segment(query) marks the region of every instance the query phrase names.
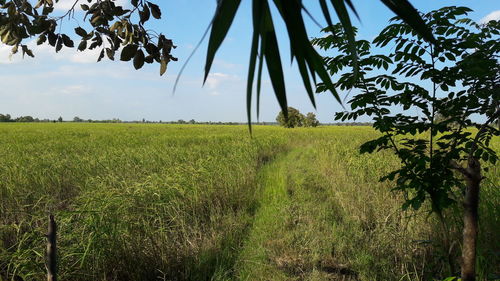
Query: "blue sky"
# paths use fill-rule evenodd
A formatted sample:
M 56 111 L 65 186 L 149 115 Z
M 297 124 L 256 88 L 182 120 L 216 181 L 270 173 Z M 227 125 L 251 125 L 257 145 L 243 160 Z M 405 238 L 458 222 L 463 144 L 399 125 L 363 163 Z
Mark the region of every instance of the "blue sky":
M 48 46 L 34 47 L 35 57 L 22 59 L 19 55 L 9 58 L 9 47 L 0 44 L 0 113 L 8 113 L 13 116 L 30 115 L 35 117 L 55 119 L 61 116 L 67 121 L 76 116 L 85 119 L 107 119 L 118 118 L 122 120 L 163 120 L 194 119 L 198 121 L 246 121 L 245 90 L 251 32 L 250 0 L 243 1 L 240 10 L 228 35 L 219 51 L 206 84 L 202 87 L 206 42 L 203 43 L 188 65 L 180 80 L 176 93 L 172 95 L 172 87 L 182 65 L 200 39 L 210 20 L 216 6 L 216 0 L 178 0 L 174 1 L 152 1 L 159 4 L 163 13 L 162 19 L 150 23 L 149 27 L 163 33 L 177 45 L 173 53 L 180 61 L 170 63 L 166 75 L 159 77 L 159 65 L 147 65 L 139 71 L 135 70 L 130 62 L 110 61 L 95 62 L 98 56 L 96 52 L 77 52 L 71 49 L 64 49 L 57 54 Z M 285 72 L 285 76 L 290 106 L 296 107 L 302 112 L 315 112 L 321 122 L 332 122 L 334 113 L 342 108 L 329 94 L 318 95 L 316 111 L 310 104 L 295 66 L 290 65 L 286 29 L 275 16 Z M 372 40 L 393 15 L 380 1 L 356 0 L 355 4 L 362 21 L 353 21 L 359 28 L 358 38 Z M 468 6 L 475 11 L 468 16 L 477 21 L 487 18 L 500 18 L 500 0 L 437 1 L 413 0 L 414 7 L 425 12 L 449 5 Z M 268 77 L 264 74 L 260 121 L 273 121 L 279 110 Z M 312 14 L 323 24 L 317 1 L 303 1 Z M 63 21 L 63 30 L 72 28 L 81 22 L 81 13 L 76 13 L 75 20 Z M 310 37 L 320 36 L 319 29 L 312 21 L 306 20 Z M 60 0 L 59 6 L 60 12 L 72 4 L 74 0 Z M 128 0 L 117 0 L 123 4 Z

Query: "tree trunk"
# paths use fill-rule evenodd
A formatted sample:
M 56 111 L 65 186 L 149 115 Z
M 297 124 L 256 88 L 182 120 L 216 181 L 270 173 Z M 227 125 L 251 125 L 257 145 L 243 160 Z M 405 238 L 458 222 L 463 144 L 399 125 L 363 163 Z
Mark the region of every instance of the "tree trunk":
M 478 208 L 481 177 L 481 169 L 479 160 L 473 157 L 469 157 L 468 164 L 466 171 L 466 183 L 467 183 L 464 200 L 464 219 L 463 238 L 462 261 L 461 275 L 462 281 L 475 281 L 476 279 L 475 269 L 476 257 L 476 251 L 478 231 Z

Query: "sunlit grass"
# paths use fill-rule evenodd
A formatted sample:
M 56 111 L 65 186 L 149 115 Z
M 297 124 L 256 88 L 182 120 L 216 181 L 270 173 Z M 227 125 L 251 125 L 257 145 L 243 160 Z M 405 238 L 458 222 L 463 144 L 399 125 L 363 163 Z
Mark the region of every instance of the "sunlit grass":
M 326 127 L 288 130 L 269 126 L 255 126 L 252 138 L 246 126 L 102 124 L 57 124 L 0 124 L 0 244 L 0 279 L 22 278 L 26 280 L 44 280 L 44 244 L 48 212 L 54 213 L 59 224 L 60 280 L 392 280 L 426 280 L 448 275 L 441 242 L 442 236 L 434 218 L 423 210 L 417 213 L 400 211 L 402 196 L 390 192 L 391 183 L 379 183 L 378 178 L 399 165 L 397 159 L 389 152 L 360 156 L 357 147 L 377 134 L 369 127 Z M 482 190 L 480 259 L 479 266 L 481 281 L 498 267 L 499 238 L 496 234 L 499 223 L 499 165 L 490 168 Z M 460 245 L 460 210 L 447 212 L 458 254 Z M 494 139 L 494 148 L 500 151 L 499 141 Z

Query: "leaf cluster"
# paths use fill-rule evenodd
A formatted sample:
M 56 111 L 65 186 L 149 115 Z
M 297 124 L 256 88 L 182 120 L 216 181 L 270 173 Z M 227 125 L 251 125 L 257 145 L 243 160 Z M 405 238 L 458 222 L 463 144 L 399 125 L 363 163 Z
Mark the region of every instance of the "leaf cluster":
M 95 2 L 88 0 L 80 6 L 84 13 L 83 20 L 87 22 L 90 29 L 79 26 L 73 30 L 82 39 L 77 47 L 79 51 L 101 48 L 97 61 L 101 61 L 106 55 L 111 61 L 115 59 L 116 52 L 120 52 L 120 59 L 124 61 L 133 60 L 133 64 L 136 69 L 141 69 L 145 62 L 150 64 L 155 62 L 160 64 L 160 75 L 165 74 L 168 62 L 178 60 L 170 54 L 174 46 L 172 40 L 168 39 L 163 35 L 146 29 L 144 24 L 152 18 L 161 19 L 161 11 L 159 6 L 149 1 L 137 0 L 131 0 L 132 9 L 125 9 L 111 0 L 103 0 Z M 31 37 L 37 37 L 36 41 L 38 45 L 47 43 L 58 52 L 64 47 L 72 48 L 76 45 L 69 35 L 62 33 L 60 28 L 65 18 L 74 18 L 76 6 L 79 2 L 75 0 L 73 7 L 60 17 L 53 16 L 54 6 L 59 0 L 39 0 L 34 7 L 26 0 L 0 0 L 0 36 L 3 43 L 13 46 L 12 53 L 16 53 L 20 47 L 23 54 L 34 57 L 33 53 L 24 42 Z
M 287 116 L 287 98 L 279 46 L 277 40 L 273 17 L 270 11 L 270 1 L 276 7 L 285 25 L 288 32 L 292 62 L 296 61 L 307 94 L 311 102 L 315 107 L 314 86 L 318 84 L 318 77 L 326 89 L 340 102 L 340 98 L 325 68 L 324 62 L 310 43 L 305 26 L 303 14 L 309 15 L 317 24 L 315 19 L 304 6 L 301 0 L 290 1 L 286 0 L 252 0 L 253 20 L 253 31 L 247 83 L 247 115 L 250 125 L 251 117 L 252 97 L 255 77 L 257 81 L 256 89 L 257 117 L 259 113 L 261 79 L 263 64 L 266 64 L 274 92 L 283 112 Z M 208 76 L 213 60 L 229 29 L 240 4 L 241 0 L 220 0 L 212 22 L 205 68 L 205 81 Z M 357 17 L 355 8 L 351 0 L 318 0 L 322 10 L 322 14 L 328 24 L 332 26 L 331 11 L 332 6 L 339 19 L 344 30 L 348 48 L 357 71 L 357 49 L 355 43 L 355 33 L 348 11 L 348 6 Z M 396 1 L 380 0 L 394 12 L 399 15 L 429 41 L 434 42 L 432 33 L 423 22 L 418 13 L 407 0 L 394 2 Z
M 373 40 L 373 44 L 378 47 L 392 46 L 389 54 L 372 54 L 370 43 L 362 40 L 356 42 L 359 58 L 359 77 L 354 76 L 351 70 L 355 65 L 346 43 L 347 39 L 340 25 L 332 26 L 324 30 L 335 34 L 322 38 L 313 39 L 313 43 L 325 49 L 335 49 L 339 53 L 335 56 L 325 58 L 330 74 L 339 76 L 335 86 L 343 90 L 357 92 L 349 102 L 352 110 L 336 113 L 335 120 L 355 120 L 362 115 L 373 118 L 375 129 L 381 132 L 381 136 L 362 145 L 360 151 L 366 153 L 389 149 L 395 152 L 402 164 L 400 168 L 385 176 L 382 180 L 395 180 L 395 190 L 403 190 L 409 197 L 403 207 L 418 209 L 426 199 L 430 199 L 433 211 L 440 212 L 456 200 L 457 194 L 452 191 L 456 187 L 463 188 L 462 178 L 455 170 L 463 171 L 460 164 L 472 157 L 495 164 L 499 156 L 489 147 L 491 137 L 499 135 L 499 130 L 490 124 L 500 117 L 498 101 L 500 97 L 500 67 L 498 59 L 500 48 L 499 34 L 500 26 L 496 20 L 482 26 L 465 17 L 471 10 L 465 7 L 446 7 L 421 15 L 436 36 L 439 45 L 431 44 L 398 17 Z M 322 92 L 327 88 L 320 84 L 316 90 Z

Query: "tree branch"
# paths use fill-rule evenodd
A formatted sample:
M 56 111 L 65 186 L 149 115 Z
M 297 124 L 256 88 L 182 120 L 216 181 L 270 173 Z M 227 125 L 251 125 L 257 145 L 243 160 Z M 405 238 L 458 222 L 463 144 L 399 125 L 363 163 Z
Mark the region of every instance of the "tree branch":
M 471 176 L 467 169 L 463 167 L 455 161 L 454 160 L 450 160 L 450 164 L 452 168 L 453 169 L 457 170 L 461 173 L 466 177 L 470 177 Z

